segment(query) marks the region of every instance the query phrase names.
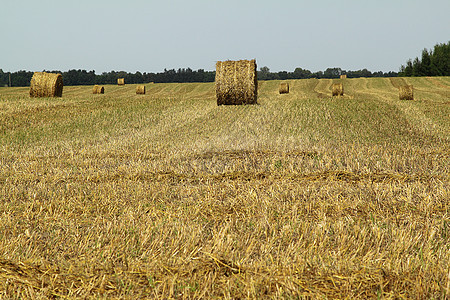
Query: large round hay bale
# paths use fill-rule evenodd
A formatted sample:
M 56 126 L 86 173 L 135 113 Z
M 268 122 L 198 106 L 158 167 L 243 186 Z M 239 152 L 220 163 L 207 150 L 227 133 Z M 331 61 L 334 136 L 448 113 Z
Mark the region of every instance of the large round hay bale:
M 118 78 L 117 83 L 118 81 L 118 85 L 125 85 L 125 81 L 124 78 Z
M 216 65 L 215 87 L 216 91 L 217 105 L 232 105 L 253 104 L 257 104 L 257 66 L 255 60 L 241 60 L 239 61 L 218 61 Z
M 279 93 L 281 94 L 285 94 L 289 93 L 289 83 L 285 82 L 281 83 L 280 82 L 279 89 Z
M 413 91 L 413 87 L 414 86 L 410 85 L 399 86 L 399 99 L 402 100 L 414 100 Z
M 341 83 L 336 83 L 332 85 L 332 96 L 343 96 L 344 92 L 343 84 Z
M 145 94 L 146 92 L 146 87 L 144 85 L 140 85 L 136 87 L 136 94 Z
M 340 79 L 346 79 L 347 77 L 347 75 L 345 74 L 341 75 L 340 74 Z
M 93 90 L 93 94 L 104 94 L 104 88 L 103 86 L 95 85 L 94 84 Z
M 42 72 L 35 72 L 32 77 L 30 84 L 30 97 L 62 97 L 63 87 L 63 82 L 62 75 L 58 74 Z

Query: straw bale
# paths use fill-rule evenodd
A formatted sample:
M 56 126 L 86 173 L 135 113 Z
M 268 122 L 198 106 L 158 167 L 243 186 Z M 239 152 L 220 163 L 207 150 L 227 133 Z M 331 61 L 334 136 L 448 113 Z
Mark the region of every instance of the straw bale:
M 146 92 L 146 87 L 144 85 L 140 85 L 136 87 L 136 94 L 145 94 Z
M 35 72 L 31 80 L 30 85 L 30 97 L 62 97 L 63 87 L 63 82 L 62 75 L 58 74 L 42 72 Z
M 117 83 L 118 81 L 118 85 L 125 85 L 125 81 L 124 78 L 118 78 Z
M 332 85 L 332 96 L 343 96 L 344 92 L 343 84 L 341 83 L 336 83 Z
M 103 86 L 95 85 L 94 84 L 93 90 L 93 94 L 104 94 L 104 88 Z
M 285 94 L 289 93 L 289 83 L 285 82 L 281 83 L 280 82 L 279 89 L 279 93 L 281 94 Z
M 413 91 L 413 87 L 414 86 L 410 85 L 399 86 L 399 99 L 402 100 L 414 100 Z
M 257 69 L 256 60 L 225 61 L 217 61 L 216 68 L 215 87 L 216 91 L 217 105 L 232 105 L 257 104 Z
M 347 76 L 345 73 L 344 75 L 340 75 L 340 79 L 346 79 L 347 77 Z

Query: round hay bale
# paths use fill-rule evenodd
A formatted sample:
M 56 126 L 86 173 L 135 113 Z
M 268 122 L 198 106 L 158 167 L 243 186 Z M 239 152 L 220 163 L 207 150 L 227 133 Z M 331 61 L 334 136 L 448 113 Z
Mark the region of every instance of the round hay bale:
M 144 85 L 140 85 L 136 87 L 136 94 L 145 94 L 146 92 L 146 87 Z
M 399 86 L 399 99 L 402 100 L 414 100 L 413 91 L 413 87 L 414 86 L 410 85 Z
M 118 78 L 117 83 L 118 81 L 118 85 L 125 85 L 125 81 L 124 78 Z
M 94 84 L 93 90 L 93 94 L 104 94 L 104 88 L 103 86 L 95 85 Z
M 42 72 L 35 72 L 31 80 L 30 85 L 30 97 L 62 97 L 63 87 L 63 82 L 62 75 L 58 74 Z
M 332 96 L 343 96 L 344 92 L 343 84 L 341 83 L 336 83 L 332 85 Z
M 257 103 L 257 69 L 256 60 L 227 61 L 222 62 L 218 61 L 216 65 L 215 87 L 216 91 L 217 105 L 232 105 L 255 104 Z
M 345 73 L 344 75 L 340 75 L 340 79 L 346 79 L 347 77 L 347 76 Z
M 289 92 L 289 83 L 285 82 L 281 83 L 280 82 L 279 89 L 279 94 L 288 94 Z

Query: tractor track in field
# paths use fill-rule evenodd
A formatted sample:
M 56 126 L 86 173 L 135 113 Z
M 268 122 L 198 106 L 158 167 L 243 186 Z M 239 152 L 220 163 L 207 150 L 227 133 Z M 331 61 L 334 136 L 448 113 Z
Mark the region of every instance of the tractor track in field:
M 399 88 L 402 86 L 403 86 L 407 85 L 406 81 L 402 78 L 396 78 L 390 77 L 389 79 L 392 85 L 393 86 L 398 89 Z

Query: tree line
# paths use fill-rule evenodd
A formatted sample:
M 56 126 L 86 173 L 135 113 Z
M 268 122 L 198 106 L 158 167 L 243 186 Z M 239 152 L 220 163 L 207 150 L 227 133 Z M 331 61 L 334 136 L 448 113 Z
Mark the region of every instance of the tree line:
M 258 72 L 258 80 L 276 80 L 299 79 L 306 79 L 310 78 L 325 79 L 331 79 L 340 78 L 341 75 L 347 75 L 347 78 L 374 77 L 396 77 L 398 73 L 394 72 L 384 72 L 380 71 L 376 72 L 372 72 L 366 69 L 359 70 L 355 71 L 348 70 L 343 70 L 340 68 L 328 68 L 324 71 L 313 72 L 301 68 L 297 68 L 292 72 L 283 71 L 277 72 L 270 72 L 269 68 L 265 66 L 261 68 Z
M 348 78 L 373 77 L 419 76 L 450 76 L 450 40 L 448 43 L 435 45 L 433 50 L 423 49 L 421 59 L 417 57 L 413 60 L 408 60 L 406 64 L 400 67 L 400 72 L 372 72 L 366 69 L 354 71 L 350 70 L 343 70 L 340 68 L 328 68 L 324 71 L 313 72 L 299 67 L 292 72 L 283 71 L 275 72 L 271 72 L 267 66 L 261 67 L 258 72 L 258 80 L 284 80 L 289 79 L 326 78 L 331 79 L 338 78 L 342 75 L 347 75 Z M 46 71 L 54 73 L 61 73 L 63 77 L 63 81 L 65 86 L 80 85 L 109 84 L 116 84 L 118 78 L 125 78 L 125 83 L 131 84 L 155 82 L 155 83 L 208 82 L 213 82 L 215 79 L 215 71 L 206 71 L 202 69 L 194 70 L 190 68 L 179 68 L 178 70 L 172 69 L 166 69 L 162 72 L 156 73 L 137 72 L 133 73 L 121 71 L 113 71 L 96 74 L 94 70 L 90 71 L 82 70 L 70 70 L 65 72 L 57 71 Z M 29 86 L 33 73 L 29 71 L 5 72 L 0 68 L 0 86 Z
M 406 64 L 401 66 L 399 76 L 450 76 L 450 40 L 449 42 L 435 45 L 434 49 L 428 50 L 425 48 L 422 52 L 421 58 L 417 57 L 413 60 L 409 59 Z
M 63 81 L 65 86 L 82 85 L 107 84 L 116 84 L 118 78 L 124 78 L 126 83 L 130 84 L 147 83 L 151 82 L 158 83 L 206 82 L 214 82 L 215 78 L 215 71 L 206 71 L 202 69 L 196 70 L 189 68 L 181 68 L 177 70 L 172 69 L 157 73 L 142 73 L 140 72 L 132 73 L 121 71 L 117 72 L 115 71 L 105 72 L 96 75 L 95 71 L 77 70 L 70 70 L 65 72 L 57 71 L 43 71 L 54 73 L 61 73 L 63 77 Z M 259 80 L 279 80 L 294 79 L 317 78 L 339 78 L 340 75 L 346 75 L 350 78 L 367 77 L 393 77 L 397 76 L 397 72 L 387 72 L 389 73 L 377 72 L 372 73 L 366 69 L 356 71 L 346 71 L 339 68 L 329 68 L 325 71 L 313 72 L 301 68 L 297 68 L 292 72 L 283 71 L 277 72 L 271 72 L 267 66 L 261 68 L 257 71 Z M 33 73 L 29 71 L 19 71 L 11 73 L 5 72 L 0 68 L 0 86 L 12 86 L 16 87 L 23 86 L 29 86 Z M 11 82 L 8 81 L 11 77 Z
M 177 70 L 173 69 L 169 70 L 165 69 L 164 72 L 156 73 L 143 73 L 139 72 L 133 73 L 123 71 L 115 72 L 117 71 L 104 72 L 101 74 L 96 74 L 95 71 L 77 70 L 71 70 L 64 72 L 53 70 L 52 71 L 44 70 L 45 72 L 58 73 L 62 74 L 63 80 L 65 86 L 82 85 L 107 84 L 117 84 L 117 78 L 124 78 L 126 83 L 131 84 L 155 82 L 156 83 L 187 82 L 213 82 L 215 78 L 215 72 L 201 69 L 195 71 L 189 68 L 185 69 L 181 68 Z M 29 86 L 33 73 L 29 71 L 19 71 L 11 73 L 5 72 L 0 68 L 0 86 L 9 86 L 9 85 L 17 87 L 22 86 Z M 9 80 L 11 77 L 11 83 Z

